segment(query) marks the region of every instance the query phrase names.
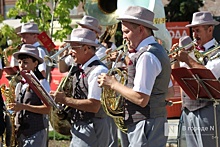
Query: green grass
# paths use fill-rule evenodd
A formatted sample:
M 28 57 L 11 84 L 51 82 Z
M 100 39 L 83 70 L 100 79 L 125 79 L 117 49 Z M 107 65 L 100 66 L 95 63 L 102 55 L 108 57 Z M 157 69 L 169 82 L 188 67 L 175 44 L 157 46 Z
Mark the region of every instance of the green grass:
M 66 136 L 59 133 L 55 131 L 49 131 L 49 139 L 54 140 L 54 139 L 57 140 L 70 140 L 70 136 Z

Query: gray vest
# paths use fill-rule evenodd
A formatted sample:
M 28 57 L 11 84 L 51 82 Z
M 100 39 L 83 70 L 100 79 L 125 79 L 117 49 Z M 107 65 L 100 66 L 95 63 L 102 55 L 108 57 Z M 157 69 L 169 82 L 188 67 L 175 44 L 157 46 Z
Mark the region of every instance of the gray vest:
M 18 130 L 18 137 L 21 133 L 22 134 L 26 136 L 30 136 L 43 129 L 47 127 L 45 123 L 44 122 L 44 118 L 43 114 L 34 113 L 26 110 L 22 110 L 17 113 L 15 118 L 17 123 L 16 126 Z M 43 105 L 43 104 L 40 98 L 30 89 L 28 90 L 20 91 L 19 96 L 16 97 L 16 101 L 20 102 L 21 103 L 33 105 Z
M 156 78 L 152 91 L 148 105 L 143 108 L 127 100 L 125 100 L 125 124 L 128 125 L 135 122 L 146 119 L 166 116 L 166 105 L 165 100 L 168 90 L 168 85 L 170 80 L 171 70 L 170 61 L 163 47 L 157 43 L 153 43 L 155 44 L 151 44 L 151 46 L 149 50 L 148 51 L 146 47 L 138 52 L 133 56 L 132 56 L 130 64 L 128 67 L 128 87 L 132 88 L 134 85 L 134 79 L 136 72 L 136 65 L 137 61 L 142 54 L 143 53 L 147 51 L 152 53 L 153 54 L 158 58 L 160 62 L 162 67 L 162 71 L 161 72 Z
M 89 75 L 98 65 L 102 65 L 105 66 L 101 61 L 97 60 L 94 61 L 88 65 L 88 67 L 83 71 L 80 69 L 79 68 L 80 73 L 76 73 L 73 77 L 73 98 L 82 99 L 87 99 L 88 93 L 88 79 Z M 88 121 L 90 120 L 94 117 L 103 118 L 101 117 L 106 117 L 106 115 L 101 107 L 98 113 L 95 113 L 87 112 L 72 108 L 71 111 L 71 118 L 72 122 L 83 121 Z M 81 78 L 79 78 L 80 76 L 81 74 Z

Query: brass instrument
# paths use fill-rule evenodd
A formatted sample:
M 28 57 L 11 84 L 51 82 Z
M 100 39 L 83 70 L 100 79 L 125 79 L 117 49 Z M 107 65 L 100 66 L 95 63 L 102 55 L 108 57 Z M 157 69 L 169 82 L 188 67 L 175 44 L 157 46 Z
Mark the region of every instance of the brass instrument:
M 196 39 L 194 40 L 188 44 L 184 46 L 180 47 L 178 46 L 172 51 L 168 53 L 168 55 L 169 57 L 173 55 L 174 54 L 175 54 L 179 51 L 184 50 L 182 49 L 188 48 L 196 43 Z
M 126 47 L 128 44 L 127 42 L 126 44 L 124 39 L 122 45 L 117 48 L 114 50 L 113 50 L 99 60 L 102 61 L 106 59 L 110 54 L 116 51 L 120 51 L 121 49 Z M 124 53 L 126 52 L 125 50 Z
M 124 123 L 124 98 L 118 93 L 111 89 L 105 88 L 103 87 L 101 99 L 101 103 L 106 114 L 113 118 L 114 121 L 117 126 L 121 131 L 126 132 L 127 132 L 127 128 Z M 115 68 L 115 64 L 116 65 L 115 63 L 110 70 L 109 69 L 108 75 L 114 75 L 118 81 L 124 85 L 126 84 L 127 80 L 127 72 L 123 70 L 122 72 L 119 68 Z M 116 63 L 117 63 L 120 57 L 123 52 L 122 50 L 120 50 L 115 62 Z M 125 55 L 128 50 L 126 47 L 127 44 L 124 40 L 124 44 L 122 46 L 124 47 L 124 53 Z
M 20 44 L 15 47 L 11 47 L 11 46 L 3 50 L 0 48 L 0 57 L 4 57 L 4 62 L 5 66 L 9 66 L 10 64 L 9 60 L 8 62 L 8 57 L 12 55 L 14 53 L 20 50 L 20 49 L 23 44 L 22 42 L 21 44 Z
M 68 120 L 67 112 L 66 112 L 69 107 L 65 107 L 64 105 L 61 106 L 65 108 L 61 111 L 52 109 L 51 111 L 50 120 L 52 127 L 59 133 L 65 135 L 71 135 L 70 133 L 71 127 L 70 120 Z M 58 87 L 56 91 L 64 91 L 66 96 L 71 97 L 72 95 L 73 90 L 72 79 L 73 81 L 71 74 L 73 71 L 74 65 L 72 65 L 71 69 L 69 71 L 67 76 L 63 78 Z
M 56 60 L 60 54 L 64 52 L 64 51 L 70 47 L 70 44 L 69 44 L 67 45 L 61 49 L 53 55 L 51 56 L 47 56 L 47 54 L 44 58 L 44 62 L 45 60 L 46 65 L 51 66 L 52 66 L 58 62 Z
M 220 58 L 220 53 L 217 53 L 216 55 L 210 58 L 210 61 L 212 61 L 216 59 Z
M 209 59 L 207 60 L 212 60 L 217 58 L 219 57 L 214 58 L 216 57 L 214 56 L 212 57 L 213 54 L 215 54 L 215 51 L 216 53 L 219 48 L 220 50 L 220 45 L 218 45 L 208 50 L 203 52 L 199 52 L 195 55 L 197 59 L 200 63 L 203 63 L 203 60 L 205 57 Z M 220 55 L 215 55 L 218 56 Z
M 21 80 L 21 77 L 18 72 L 16 75 L 12 77 L 12 78 L 9 82 L 9 87 L 5 87 L 7 86 L 4 84 L 0 86 L 1 91 L 6 100 L 6 104 L 13 103 L 15 102 L 15 88 L 17 83 Z M 10 145 L 11 147 L 15 147 L 17 145 L 16 140 L 15 122 L 15 113 L 12 111 L 6 110 L 7 114 L 5 115 L 9 115 L 10 119 L 11 128 Z M 3 135 L 6 137 L 6 134 Z M 7 140 L 3 141 L 6 142 L 6 141 Z

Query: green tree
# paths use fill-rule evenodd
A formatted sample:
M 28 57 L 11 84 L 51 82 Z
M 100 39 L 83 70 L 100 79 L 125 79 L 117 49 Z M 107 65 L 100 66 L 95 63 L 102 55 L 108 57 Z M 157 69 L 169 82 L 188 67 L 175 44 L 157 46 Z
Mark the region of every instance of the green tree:
M 7 16 L 10 18 L 14 18 L 17 16 L 22 14 L 22 18 L 21 22 L 24 22 L 33 21 L 38 24 L 39 28 L 41 31 L 45 31 L 50 33 L 53 32 L 51 26 L 51 20 L 56 20 L 60 23 L 61 29 L 54 33 L 52 33 L 52 37 L 56 40 L 61 40 L 62 42 L 65 37 L 71 33 L 72 29 L 70 25 L 71 23 L 70 12 L 74 7 L 79 5 L 80 0 L 34 0 L 33 2 L 29 3 L 25 0 L 17 0 L 15 7 L 9 10 L 9 12 Z M 52 1 L 53 3 L 53 8 L 51 9 L 47 4 Z
M 193 13 L 199 11 L 199 8 L 203 6 L 203 0 L 168 0 L 169 2 L 169 4 L 165 6 L 165 11 L 166 17 L 168 22 L 175 21 L 188 21 L 190 22 L 192 18 Z

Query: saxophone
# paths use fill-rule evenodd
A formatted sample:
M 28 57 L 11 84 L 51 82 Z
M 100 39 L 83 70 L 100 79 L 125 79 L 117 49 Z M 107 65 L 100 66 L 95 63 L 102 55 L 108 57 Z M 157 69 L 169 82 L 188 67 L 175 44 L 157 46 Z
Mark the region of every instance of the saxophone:
M 0 88 L 2 93 L 5 98 L 5 101 L 6 105 L 10 103 L 14 103 L 15 101 L 15 88 L 17 84 L 21 79 L 21 77 L 18 72 L 17 74 L 13 76 L 9 82 L 9 86 L 7 88 L 5 84 L 1 85 Z M 15 113 L 13 112 L 9 112 L 11 111 L 6 110 L 7 114 L 10 118 L 10 123 L 9 121 L 11 128 L 10 140 L 10 144 L 9 146 L 13 147 L 17 146 L 16 139 L 15 122 Z M 4 144 L 6 143 L 6 131 L 4 134 L 5 137 Z

